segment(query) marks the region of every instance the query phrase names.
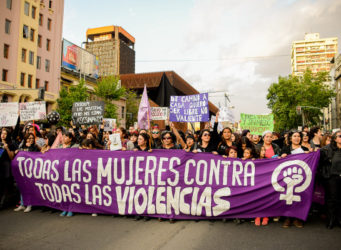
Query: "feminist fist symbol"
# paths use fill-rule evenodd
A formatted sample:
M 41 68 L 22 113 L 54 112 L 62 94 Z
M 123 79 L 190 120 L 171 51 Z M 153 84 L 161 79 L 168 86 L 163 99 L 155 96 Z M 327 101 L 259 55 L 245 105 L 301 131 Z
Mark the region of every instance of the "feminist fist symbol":
M 296 194 L 302 192 L 306 190 L 309 186 L 311 182 L 312 178 L 312 172 L 310 168 L 306 162 L 299 160 L 295 160 L 291 161 L 287 161 L 280 164 L 274 171 L 272 175 L 271 180 L 273 187 L 276 191 L 281 193 L 279 199 L 281 200 L 285 200 L 287 205 L 292 205 L 294 201 L 299 203 L 301 200 L 301 196 Z M 278 178 L 282 172 L 283 174 L 283 181 L 285 185 L 283 186 L 278 183 Z
M 302 198 L 298 195 L 294 195 L 294 186 L 296 186 L 301 183 L 303 179 L 302 170 L 301 168 L 297 169 L 297 167 L 293 167 L 295 168 L 289 168 L 283 172 L 284 179 L 283 180 L 287 185 L 286 194 L 281 194 L 280 196 L 280 200 L 287 200 L 286 204 L 290 205 L 295 201 L 300 202 Z

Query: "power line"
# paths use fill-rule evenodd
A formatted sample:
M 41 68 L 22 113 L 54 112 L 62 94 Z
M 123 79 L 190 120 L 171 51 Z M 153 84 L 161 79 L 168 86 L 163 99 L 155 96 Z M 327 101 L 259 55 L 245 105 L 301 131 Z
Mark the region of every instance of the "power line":
M 200 62 L 219 61 L 236 61 L 240 60 L 244 61 L 251 60 L 258 60 L 274 58 L 279 57 L 289 57 L 292 55 L 287 54 L 285 55 L 275 55 L 263 56 L 243 57 L 237 57 L 217 58 L 205 58 L 199 59 L 201 58 L 191 59 L 148 59 L 150 60 L 144 59 L 140 60 L 136 60 L 137 63 L 142 63 L 147 62 L 145 63 L 152 62 Z

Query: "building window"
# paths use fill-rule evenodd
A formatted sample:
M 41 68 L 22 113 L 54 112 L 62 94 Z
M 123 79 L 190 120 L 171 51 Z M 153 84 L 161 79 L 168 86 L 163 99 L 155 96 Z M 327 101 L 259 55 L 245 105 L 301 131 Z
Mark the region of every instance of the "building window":
M 32 6 L 31 15 L 34 20 L 36 17 L 36 7 Z
M 9 45 L 8 44 L 4 44 L 4 58 L 8 58 L 9 56 Z
M 39 14 L 39 25 L 42 26 L 43 24 L 43 15 L 41 14 Z
M 34 63 L 34 52 L 33 51 L 29 51 L 29 64 L 33 65 Z
M 21 87 L 22 86 L 26 85 L 25 84 L 25 73 L 21 73 L 20 80 Z
M 2 81 L 6 81 L 7 83 L 8 71 L 9 70 L 4 69 L 2 71 Z
M 34 37 L 35 31 L 36 30 L 32 29 L 30 31 L 30 40 L 33 41 L 34 41 Z
M 42 36 L 40 35 L 38 35 L 38 39 L 37 43 L 40 48 L 42 47 Z
M 40 84 L 40 79 L 36 78 L 36 83 L 35 88 L 38 89 Z
M 31 88 L 32 88 L 32 75 L 28 75 L 28 87 Z
M 10 20 L 6 19 L 5 22 L 5 32 L 6 34 L 10 34 L 11 22 Z
M 22 61 L 22 62 L 26 62 L 26 54 L 27 50 L 23 48 L 22 51 L 22 59 L 21 57 Z
M 47 81 L 44 82 L 44 87 L 45 91 L 48 91 L 48 86 L 49 82 Z
M 52 20 L 49 18 L 48 17 L 47 23 L 47 27 L 50 32 L 51 28 Z
M 24 25 L 23 28 L 23 38 L 28 38 L 29 36 L 29 30 L 28 26 Z
M 6 3 L 6 7 L 11 10 L 12 6 L 12 0 L 7 0 Z
M 124 119 L 124 107 L 122 105 L 121 109 L 122 107 L 121 112 L 121 118 Z
M 52 0 L 49 0 L 49 8 L 52 9 Z
M 50 41 L 48 38 L 46 41 L 46 50 L 49 51 L 50 51 Z
M 41 69 L 41 57 L 39 56 L 37 56 L 37 69 Z
M 27 16 L 29 16 L 29 10 L 30 6 L 28 2 L 25 2 L 24 5 L 24 14 Z
M 50 72 L 50 60 L 46 59 L 45 62 L 45 70 L 46 72 Z

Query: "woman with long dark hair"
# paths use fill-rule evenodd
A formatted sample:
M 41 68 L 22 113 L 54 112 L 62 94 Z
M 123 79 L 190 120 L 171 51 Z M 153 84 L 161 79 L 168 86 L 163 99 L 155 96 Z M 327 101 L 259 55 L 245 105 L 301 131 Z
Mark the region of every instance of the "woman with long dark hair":
M 203 129 L 200 133 L 199 138 L 197 139 L 199 139 L 196 152 L 210 152 L 214 154 L 218 154 L 216 150 L 216 143 L 214 142 L 213 141 L 211 137 L 211 133 L 209 129 Z
M 232 140 L 232 132 L 231 128 L 227 127 L 226 127 L 222 130 L 221 135 L 221 140 L 218 145 L 217 151 L 219 155 L 225 155 L 227 149 L 235 144 Z
M 321 149 L 321 154 L 320 163 L 322 174 L 325 180 L 326 184 L 326 200 L 328 219 L 327 225 L 326 225 L 328 229 L 331 229 L 337 224 L 341 225 L 341 131 L 339 130 L 333 134 L 332 139 L 330 144 L 326 146 Z

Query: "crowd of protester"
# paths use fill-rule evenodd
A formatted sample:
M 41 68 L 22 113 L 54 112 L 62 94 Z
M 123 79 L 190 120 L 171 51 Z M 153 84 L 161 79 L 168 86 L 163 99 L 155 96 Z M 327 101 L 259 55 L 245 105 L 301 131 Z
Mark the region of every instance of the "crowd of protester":
M 23 204 L 22 198 L 18 195 L 11 172 L 11 161 L 19 151 L 40 152 L 44 153 L 51 149 L 58 148 L 68 149 L 72 148 L 108 150 L 111 143 L 109 137 L 111 133 L 119 133 L 122 144 L 122 150 L 139 151 L 151 151 L 155 149 L 182 150 L 195 153 L 206 152 L 232 158 L 238 158 L 246 160 L 273 158 L 281 158 L 291 154 L 305 153 L 320 150 L 321 156 L 316 178 L 316 182 L 325 188 L 325 205 L 319 207 L 319 212 L 326 215 L 327 227 L 331 229 L 336 225 L 341 226 L 341 131 L 337 131 L 332 135 L 328 133 L 323 135 L 320 127 L 314 127 L 310 129 L 306 126 L 301 131 L 293 130 L 285 132 L 281 134 L 266 130 L 262 135 L 252 135 L 249 130 L 245 130 L 240 133 L 234 132 L 228 126 L 218 133 L 218 114 L 212 129 L 208 122 L 206 127 L 199 131 L 188 130 L 184 132 L 176 129 L 172 122 L 166 122 L 166 129 L 161 131 L 156 124 L 149 130 L 142 129 L 138 130 L 130 126 L 128 131 L 122 127 L 117 128 L 112 131 L 104 131 L 104 124 L 78 127 L 71 123 L 70 128 L 58 127 L 48 129 L 40 128 L 35 124 L 30 123 L 22 126 L 19 119 L 15 128 L 2 128 L 0 146 L 1 150 L 0 171 L 0 209 L 9 204 L 15 199 L 20 200 L 20 202 L 14 211 L 30 212 L 33 207 L 29 204 Z M 304 226 L 301 220 L 290 218 L 282 218 L 284 228 L 293 225 L 300 228 Z M 257 226 L 269 224 L 269 218 L 264 218 L 255 218 L 253 223 Z M 73 211 L 62 211 L 61 216 L 73 216 Z M 280 218 L 271 218 L 276 222 Z M 240 223 L 240 219 L 235 220 Z

